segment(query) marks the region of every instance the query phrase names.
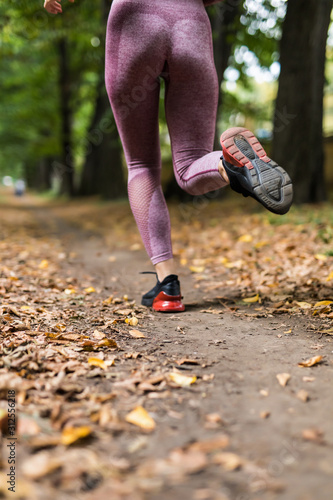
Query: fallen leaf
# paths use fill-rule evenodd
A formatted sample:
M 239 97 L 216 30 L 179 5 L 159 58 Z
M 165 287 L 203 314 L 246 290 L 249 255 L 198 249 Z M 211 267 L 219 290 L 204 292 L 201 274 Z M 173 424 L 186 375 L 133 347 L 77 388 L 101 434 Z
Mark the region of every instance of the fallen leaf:
M 212 462 L 215 464 L 222 465 L 223 468 L 228 471 L 232 471 L 237 470 L 242 467 L 242 465 L 246 462 L 240 456 L 234 453 L 228 452 L 220 452 L 222 453 L 218 453 L 213 457 Z
M 330 273 L 326 279 L 326 281 L 328 281 L 333 280 L 333 271 L 331 272 Z
M 104 370 L 108 369 L 107 368 L 103 360 L 94 357 L 90 357 L 88 360 L 88 364 L 92 366 L 99 367 L 103 369 Z
M 42 451 L 34 455 L 29 456 L 22 464 L 22 469 L 23 475 L 32 480 L 35 480 L 43 477 L 57 469 L 61 467 L 63 463 L 58 457 L 53 457 L 51 453 L 46 451 Z
M 132 313 L 132 309 L 119 309 L 114 311 L 115 313 L 116 314 L 126 316 L 130 315 Z
M 49 264 L 48 260 L 44 259 L 40 262 L 39 267 L 41 269 L 45 269 L 47 268 Z
M 132 411 L 126 415 L 125 420 L 130 423 L 139 427 L 145 430 L 150 431 L 154 430 L 156 426 L 156 424 L 152 417 L 149 414 L 142 406 L 138 406 Z
M 70 427 L 63 429 L 61 436 L 61 444 L 67 446 L 73 443 L 82 438 L 84 438 L 90 435 L 92 431 L 91 427 L 87 426 L 81 426 L 79 427 Z
M 238 239 L 239 242 L 252 242 L 253 238 L 250 234 L 245 234 L 241 236 Z
M 211 452 L 219 449 L 223 449 L 229 446 L 230 441 L 228 435 L 222 434 L 209 439 L 201 441 L 198 441 L 189 445 L 188 449 L 192 451 L 198 451 L 206 453 L 210 453 Z
M 303 430 L 302 435 L 303 439 L 308 441 L 312 441 L 321 444 L 325 443 L 323 438 L 324 434 L 322 430 L 315 428 L 310 428 L 308 429 Z
M 96 292 L 95 288 L 93 287 L 88 287 L 84 289 L 85 292 L 89 294 L 92 293 Z
M 295 303 L 301 308 L 304 309 L 308 309 L 312 308 L 312 304 L 311 304 L 307 302 L 300 302 L 296 301 Z
M 323 301 L 317 302 L 314 306 L 315 308 L 318 307 L 331 305 L 333 302 L 333 301 L 329 300 L 325 300 Z
M 138 318 L 134 317 L 133 317 L 128 320 L 126 320 L 126 324 L 127 323 L 131 326 L 137 326 L 139 321 L 138 322 Z
M 301 379 L 305 382 L 311 382 L 315 380 L 315 377 L 311 377 L 305 376 Z
M 267 419 L 270 415 L 271 414 L 270 411 L 261 411 L 260 414 L 260 418 L 265 419 Z
M 316 253 L 315 258 L 320 261 L 325 261 L 327 260 L 327 256 L 323 254 L 317 254 Z
M 104 347 L 118 348 L 119 350 L 119 347 L 117 343 L 114 339 L 105 338 L 99 341 L 98 340 L 97 346 L 101 347 L 105 346 Z
M 197 378 L 196 376 L 189 376 L 183 375 L 173 372 L 168 374 L 168 378 L 175 384 L 180 387 L 187 387 L 196 382 Z
M 314 366 L 322 361 L 323 357 L 324 356 L 319 355 L 311 358 L 303 362 L 298 363 L 298 366 L 303 367 L 310 367 Z
M 134 330 L 129 330 L 130 335 L 135 338 L 145 338 L 145 335 L 141 332 L 138 330 L 132 329 Z
M 195 365 L 199 365 L 200 363 L 200 361 L 193 359 L 191 359 L 184 357 L 179 360 L 178 360 L 175 362 L 179 365 L 188 364 Z
M 100 340 L 101 339 L 105 338 L 105 333 L 101 332 L 97 330 L 96 329 L 93 333 L 93 337 Z
M 296 397 L 301 400 L 301 401 L 306 402 L 309 400 L 309 396 L 308 392 L 302 389 L 303 390 L 298 391 L 297 395 Z
M 204 266 L 189 266 L 189 270 L 190 268 L 191 272 L 196 273 L 200 273 L 204 272 L 205 268 Z
M 256 295 L 252 297 L 241 299 L 244 301 L 242 302 L 249 303 L 254 303 L 259 302 L 260 296 L 259 298 L 259 294 Z
M 276 377 L 281 386 L 286 386 L 291 377 L 291 375 L 287 373 L 279 373 L 281 374 L 277 374 Z

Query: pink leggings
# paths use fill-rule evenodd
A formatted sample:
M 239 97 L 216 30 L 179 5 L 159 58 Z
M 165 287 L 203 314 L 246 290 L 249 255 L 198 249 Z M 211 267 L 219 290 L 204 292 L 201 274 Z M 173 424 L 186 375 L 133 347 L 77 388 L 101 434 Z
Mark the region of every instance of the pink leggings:
M 221 151 L 212 152 L 214 140 L 218 94 L 218 82 L 214 64 L 210 23 L 202 0 L 113 0 L 107 27 L 106 50 L 106 87 L 122 143 L 129 172 L 128 187 L 130 205 L 147 252 L 153 264 L 172 258 L 169 214 L 161 186 L 161 161 L 158 120 L 160 87 L 159 77 L 164 78 L 166 84 L 165 107 L 167 123 L 170 135 L 175 176 L 180 187 L 192 195 L 199 195 L 224 187 L 225 183 L 218 170 Z

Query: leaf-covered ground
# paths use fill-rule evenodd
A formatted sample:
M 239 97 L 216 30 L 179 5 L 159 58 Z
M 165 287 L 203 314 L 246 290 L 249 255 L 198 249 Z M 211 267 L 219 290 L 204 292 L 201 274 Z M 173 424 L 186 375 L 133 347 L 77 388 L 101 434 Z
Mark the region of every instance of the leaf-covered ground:
M 332 206 L 302 207 L 281 218 L 260 210 L 252 200 L 209 201 L 205 196 L 187 204 L 171 205 L 174 247 L 187 311 L 180 315 L 157 314 L 140 305 L 140 295 L 154 285 L 154 276 L 138 274 L 151 269 L 127 203 L 48 202 L 30 197 L 16 200 L 4 194 L 0 225 L 0 306 L 1 348 L 0 371 L 0 418 L 2 433 L 0 498 L 45 499 L 153 500 L 174 499 L 215 500 L 331 500 L 333 488 L 332 376 L 333 372 L 333 251 Z M 8 444 L 13 437 L 8 432 L 9 391 L 15 391 L 16 492 L 8 491 Z

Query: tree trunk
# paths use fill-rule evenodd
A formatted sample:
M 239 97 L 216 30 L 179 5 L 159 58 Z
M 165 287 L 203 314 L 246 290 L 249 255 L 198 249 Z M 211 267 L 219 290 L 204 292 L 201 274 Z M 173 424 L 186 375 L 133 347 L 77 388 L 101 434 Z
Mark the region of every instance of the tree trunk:
M 55 162 L 54 167 L 61 179 L 60 192 L 73 197 L 74 193 L 74 172 L 73 157 L 71 143 L 71 109 L 70 105 L 71 89 L 71 84 L 69 72 L 67 38 L 61 38 L 58 42 L 59 66 L 59 78 L 60 100 L 61 132 L 61 149 L 62 151 L 60 163 Z
M 324 90 L 327 35 L 333 3 L 333 0 L 289 0 L 283 30 L 280 53 L 281 70 L 274 122 L 273 158 L 287 170 L 294 182 L 294 199 L 296 203 L 315 202 L 323 201 L 326 197 L 324 179 L 323 122 L 323 96 Z
M 106 113 L 110 106 L 104 84 L 104 80 L 99 85 L 94 114 L 87 138 L 88 143 L 85 162 L 82 173 L 79 193 L 83 196 L 99 194 L 108 199 L 114 199 L 126 196 L 126 186 L 122 164 L 122 152 L 118 134 L 113 117 L 110 113 Z
M 87 138 L 87 151 L 80 184 L 80 195 L 84 196 L 89 195 L 99 194 L 108 199 L 114 199 L 126 196 L 127 191 L 122 164 L 122 150 L 118 134 L 114 120 L 109 112 L 110 106 L 104 83 L 104 67 L 101 68 L 100 80 L 98 86 L 95 110 L 89 130 Z M 101 7 L 103 27 L 104 32 L 111 4 L 110 0 L 101 0 Z M 101 42 L 105 47 L 105 40 L 103 36 Z

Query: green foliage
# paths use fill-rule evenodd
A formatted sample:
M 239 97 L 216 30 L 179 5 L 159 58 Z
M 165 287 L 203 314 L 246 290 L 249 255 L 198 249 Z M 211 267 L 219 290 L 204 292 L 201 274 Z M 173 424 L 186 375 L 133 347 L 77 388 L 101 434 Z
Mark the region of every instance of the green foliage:
M 0 3 L 0 72 L 2 77 L 0 83 L 0 175 L 21 172 L 28 169 L 31 175 L 43 158 L 59 158 L 61 153 L 61 127 L 59 81 L 59 64 L 58 43 L 61 38 L 66 38 L 70 47 L 69 60 L 69 74 L 71 97 L 71 108 L 75 164 L 79 167 L 83 163 L 89 125 L 94 108 L 97 86 L 104 73 L 104 49 L 105 21 L 102 16 L 102 3 L 85 0 L 79 0 L 73 4 L 62 0 L 63 14 L 55 16 L 47 13 L 43 8 L 43 0 L 9 0 Z M 284 0 L 243 0 L 242 14 L 236 18 L 235 24 L 230 31 L 230 41 L 233 47 L 229 66 L 238 72 L 237 93 L 224 88 L 224 118 L 226 122 L 240 110 L 248 116 L 259 118 L 262 122 L 269 120 L 272 111 L 258 95 L 249 72 L 249 60 L 255 61 L 259 68 L 269 68 L 278 57 L 278 44 L 284 12 Z M 162 95 L 161 100 L 161 126 L 162 138 L 167 136 Z M 212 5 L 210 12 L 214 17 L 222 12 Z M 220 7 L 228 8 L 228 1 Z

